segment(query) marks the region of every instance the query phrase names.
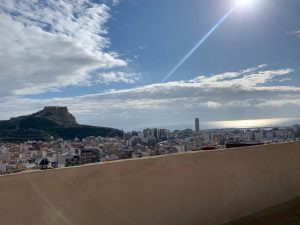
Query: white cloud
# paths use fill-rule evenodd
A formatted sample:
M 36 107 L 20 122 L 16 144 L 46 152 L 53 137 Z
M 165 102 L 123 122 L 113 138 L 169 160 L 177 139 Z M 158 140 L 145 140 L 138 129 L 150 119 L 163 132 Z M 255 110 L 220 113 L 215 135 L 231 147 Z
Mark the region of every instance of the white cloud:
M 290 81 L 293 79 L 290 78 L 284 78 L 277 81 L 282 82 Z
M 112 3 L 114 6 L 119 4 L 121 1 L 122 0 L 112 0 Z
M 296 31 L 292 31 L 291 34 L 296 35 L 298 37 L 300 37 L 300 30 L 294 30 Z
M 76 0 L 72 1 L 64 0 L 59 1 L 53 0 L 46 1 L 34 0 L 26 0 L 22 1 L 16 0 L 0 0 L 0 66 L 1 70 L 0 79 L 0 97 L 41 93 L 73 85 L 84 85 L 89 84 L 91 77 L 91 71 L 98 69 L 102 69 L 113 68 L 127 65 L 127 62 L 119 58 L 118 54 L 107 50 L 110 44 L 109 40 L 106 36 L 107 32 L 105 24 L 110 17 L 109 13 L 109 9 L 106 5 L 93 3 L 88 0 Z
M 140 73 L 133 73 L 115 72 L 109 72 L 107 73 L 103 73 L 97 74 L 96 78 L 96 82 L 101 83 L 108 84 L 112 83 L 121 82 L 129 84 L 133 84 L 139 81 L 141 78 L 142 77 Z
M 222 105 L 220 103 L 211 101 L 209 101 L 207 102 L 201 103 L 201 105 L 208 108 L 215 109 L 222 107 Z
M 256 106 L 261 107 L 278 107 L 295 106 L 300 107 L 300 100 L 299 95 L 296 99 L 292 99 L 291 96 L 288 96 L 285 98 L 272 100 L 265 102 L 260 103 Z
M 21 115 L 28 112 L 33 112 L 41 108 L 46 105 L 67 105 L 81 123 L 110 126 L 121 128 L 125 128 L 144 127 L 150 124 L 159 124 L 162 126 L 178 123 L 183 124 L 195 117 L 200 117 L 202 121 L 227 120 L 262 118 L 274 118 L 299 117 L 298 113 L 300 109 L 300 88 L 291 86 L 280 86 L 277 78 L 292 76 L 293 69 L 286 69 L 268 70 L 264 65 L 239 71 L 207 76 L 199 76 L 194 79 L 185 81 L 178 81 L 148 85 L 124 90 L 113 90 L 103 93 L 91 95 L 80 96 L 72 98 L 61 98 L 40 100 L 26 99 L 7 99 L 0 104 L 3 105 L 3 111 L 0 110 L 0 118 L 4 119 L 8 111 L 12 110 L 17 115 Z
M 208 77 L 204 76 L 199 76 L 192 80 L 190 80 L 190 83 L 200 86 L 208 88 L 215 87 L 223 87 L 221 88 L 229 87 L 238 87 L 244 89 L 251 89 L 256 88 L 260 85 L 264 84 L 272 80 L 276 77 L 285 76 L 283 75 L 288 75 L 295 70 L 288 68 L 289 69 L 268 70 L 261 70 L 268 66 L 264 64 L 257 67 L 251 68 L 236 72 L 229 72 Z

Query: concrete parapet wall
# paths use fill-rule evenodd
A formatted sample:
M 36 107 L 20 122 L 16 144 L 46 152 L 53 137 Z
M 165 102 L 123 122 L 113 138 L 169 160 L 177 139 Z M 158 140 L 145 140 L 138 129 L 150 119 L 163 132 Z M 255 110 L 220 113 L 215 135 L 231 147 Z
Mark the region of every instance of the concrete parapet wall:
M 284 144 L 277 144 L 218 151 L 188 153 L 134 160 L 116 162 L 72 168 L 6 176 L 0 177 L 0 216 L 1 224 L 40 225 L 47 224 L 102 225 L 219 225 L 229 221 L 300 196 L 300 142 Z

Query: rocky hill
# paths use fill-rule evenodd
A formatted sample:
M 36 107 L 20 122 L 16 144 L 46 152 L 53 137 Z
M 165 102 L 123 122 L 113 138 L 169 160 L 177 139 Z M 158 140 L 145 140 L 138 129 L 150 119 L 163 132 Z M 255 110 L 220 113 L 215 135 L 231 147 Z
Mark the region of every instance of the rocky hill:
M 53 107 L 49 106 L 51 107 L 46 107 L 42 110 L 32 115 L 35 117 L 41 118 L 45 118 L 54 122 L 62 126 L 69 126 L 78 125 L 74 116 L 70 113 L 69 112 L 67 107 L 57 107 L 55 106 Z
M 94 136 L 111 137 L 122 136 L 123 132 L 119 130 L 111 128 L 103 127 L 98 127 L 85 125 L 81 125 L 77 123 L 75 117 L 68 111 L 67 107 L 62 107 L 52 106 L 50 107 L 46 107 L 42 110 L 36 113 L 30 115 L 13 118 L 9 120 L 4 121 L 0 121 L 0 141 L 14 141 L 16 142 L 30 140 L 49 140 L 51 137 L 58 138 L 60 137 L 66 139 L 83 138 L 89 136 Z

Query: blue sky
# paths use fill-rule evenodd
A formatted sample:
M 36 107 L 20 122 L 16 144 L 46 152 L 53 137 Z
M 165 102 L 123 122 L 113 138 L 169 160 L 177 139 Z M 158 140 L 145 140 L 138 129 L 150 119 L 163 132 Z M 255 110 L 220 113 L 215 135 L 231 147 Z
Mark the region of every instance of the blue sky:
M 114 127 L 129 130 L 155 126 L 160 127 L 179 128 L 192 127 L 193 117 L 199 117 L 202 123 L 214 121 L 255 119 L 298 118 L 300 106 L 300 16 L 299 12 L 300 4 L 299 0 L 252 0 L 252 4 L 245 7 L 237 7 L 220 26 L 182 65 L 165 83 L 161 81 L 176 65 L 223 16 L 236 4 L 236 0 L 192 0 L 188 1 L 178 0 L 149 1 L 143 0 L 98 1 L 92 0 L 55 1 L 33 0 L 0 0 L 0 65 L 2 69 L 0 73 L 0 119 L 31 113 L 47 105 L 66 105 L 81 123 Z

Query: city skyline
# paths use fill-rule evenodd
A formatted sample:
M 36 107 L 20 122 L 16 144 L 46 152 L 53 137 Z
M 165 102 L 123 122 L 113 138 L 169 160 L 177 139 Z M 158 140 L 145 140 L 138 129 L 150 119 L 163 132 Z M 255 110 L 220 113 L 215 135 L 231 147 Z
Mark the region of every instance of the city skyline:
M 171 1 L 108 0 L 44 1 L 9 1 L 0 0 L 0 33 L 5 34 L 0 37 L 1 56 L 0 97 L 1 107 L 0 120 L 32 113 L 48 105 L 67 106 L 80 123 L 130 130 L 152 127 L 161 127 L 174 129 L 193 128 L 193 118 L 200 118 L 201 127 L 205 128 L 206 123 L 212 127 L 219 121 L 218 126 L 239 126 L 239 122 L 255 121 L 262 124 L 288 124 L 292 121 L 299 121 L 300 100 L 299 53 L 300 48 L 299 1 L 269 0 L 256 1 L 252 6 L 238 9 L 231 13 L 215 32 L 164 82 L 161 82 L 176 65 L 235 4 L 235 0 L 221 1 L 202 1 L 192 0 L 187 4 L 181 0 Z

